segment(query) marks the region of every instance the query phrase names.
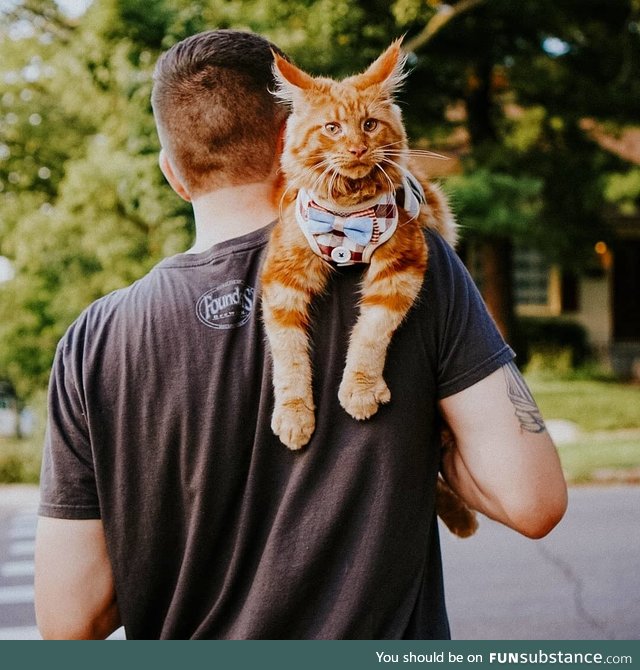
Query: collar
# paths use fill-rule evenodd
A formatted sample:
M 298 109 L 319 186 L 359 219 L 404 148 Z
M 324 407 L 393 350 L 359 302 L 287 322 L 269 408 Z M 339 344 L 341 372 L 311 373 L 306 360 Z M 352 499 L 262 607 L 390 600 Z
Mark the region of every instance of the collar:
M 396 194 L 386 191 L 376 198 L 361 202 L 352 207 L 336 210 L 335 205 L 315 197 L 313 193 L 300 188 L 296 201 L 296 219 L 312 250 L 325 260 L 340 267 L 360 263 L 368 263 L 376 249 L 390 239 L 398 226 L 398 206 L 396 202 Z M 421 205 L 425 200 L 424 191 L 419 183 L 411 173 L 405 170 L 402 177 L 402 206 L 413 219 L 419 214 Z

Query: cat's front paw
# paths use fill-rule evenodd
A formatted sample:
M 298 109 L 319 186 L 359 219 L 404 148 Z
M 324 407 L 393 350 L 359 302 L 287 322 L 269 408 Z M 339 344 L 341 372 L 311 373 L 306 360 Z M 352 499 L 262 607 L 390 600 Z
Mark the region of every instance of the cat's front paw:
M 368 419 L 377 412 L 379 405 L 389 402 L 391 395 L 383 377 L 371 378 L 363 373 L 355 372 L 344 376 L 340 386 L 338 395 L 341 406 L 354 418 L 360 420 Z
M 314 411 L 307 406 L 302 399 L 295 399 L 276 406 L 272 418 L 271 426 L 273 431 L 279 438 L 282 443 L 292 450 L 299 450 L 308 443 L 315 429 L 315 418 Z

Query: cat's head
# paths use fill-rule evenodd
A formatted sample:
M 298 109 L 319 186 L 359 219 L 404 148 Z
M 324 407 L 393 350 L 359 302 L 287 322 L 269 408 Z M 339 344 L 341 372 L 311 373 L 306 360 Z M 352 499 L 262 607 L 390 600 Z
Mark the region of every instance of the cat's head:
M 347 206 L 399 186 L 401 179 L 399 166 L 406 167 L 407 141 L 399 107 L 394 103 L 394 94 L 404 79 L 403 67 L 406 59 L 400 50 L 400 40 L 396 40 L 385 52 L 362 73 L 337 81 L 323 77 L 313 77 L 274 53 L 274 70 L 278 87 L 275 94 L 291 105 L 292 112 L 287 122 L 282 164 L 286 177 L 295 188 L 305 188 L 320 197 Z

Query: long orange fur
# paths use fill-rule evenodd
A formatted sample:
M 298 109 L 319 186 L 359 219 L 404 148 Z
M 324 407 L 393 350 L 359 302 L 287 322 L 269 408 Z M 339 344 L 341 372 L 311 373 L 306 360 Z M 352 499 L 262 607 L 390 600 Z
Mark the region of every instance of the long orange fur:
M 274 53 L 274 69 L 279 86 L 277 94 L 293 107 L 287 123 L 282 160 L 285 183 L 282 214 L 273 231 L 262 273 L 263 316 L 273 360 L 274 410 L 271 428 L 289 449 L 299 449 L 308 443 L 316 427 L 308 333 L 310 303 L 324 288 L 333 267 L 312 251 L 294 216 L 295 196 L 301 187 L 338 207 L 350 207 L 402 185 L 402 169 L 407 167 L 410 154 L 401 115 L 393 97 L 404 76 L 400 41 L 395 41 L 364 73 L 339 81 L 309 75 Z M 354 419 L 365 420 L 392 397 L 382 375 L 389 342 L 412 306 L 422 286 L 429 256 L 422 227 L 434 228 L 452 245 L 456 239 L 456 227 L 445 197 L 434 184 L 421 179 L 427 201 L 414 219 L 400 206 L 398 226 L 392 237 L 375 251 L 363 275 L 359 315 L 351 335 L 344 373 L 338 392 L 341 405 Z M 475 528 L 475 519 L 442 480 L 438 482 L 438 506 L 453 510 L 457 535 L 470 534 Z M 329 132 L 327 124 L 338 124 L 341 132 L 337 137 Z

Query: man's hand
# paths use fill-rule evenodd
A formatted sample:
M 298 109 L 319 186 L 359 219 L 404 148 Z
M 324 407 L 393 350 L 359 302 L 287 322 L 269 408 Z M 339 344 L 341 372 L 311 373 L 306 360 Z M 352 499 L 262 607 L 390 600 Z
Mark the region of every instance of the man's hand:
M 440 409 L 455 437 L 456 447 L 443 452 L 443 469 L 445 478 L 453 489 L 473 508 L 531 538 L 540 538 L 550 532 L 564 515 L 567 503 L 567 489 L 556 449 L 544 425 L 540 412 L 515 364 L 509 363 L 473 386 L 440 401 Z
M 68 520 L 40 517 L 38 521 L 35 556 L 35 604 L 38 627 L 44 639 L 104 639 L 121 625 L 115 595 L 111 565 L 107 554 L 103 526 L 101 520 Z

